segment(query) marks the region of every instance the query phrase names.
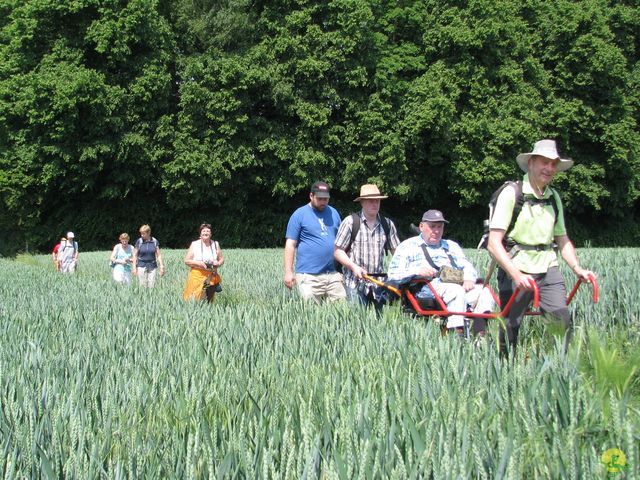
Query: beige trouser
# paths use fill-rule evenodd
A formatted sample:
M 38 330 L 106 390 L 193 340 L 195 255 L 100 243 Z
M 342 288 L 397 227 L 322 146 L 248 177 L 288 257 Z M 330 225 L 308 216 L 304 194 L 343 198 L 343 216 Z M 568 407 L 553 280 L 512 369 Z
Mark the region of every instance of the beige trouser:
M 476 313 L 492 312 L 495 306 L 495 302 L 489 290 L 484 288 L 482 284 L 477 284 L 470 291 L 466 292 L 462 286 L 457 284 L 436 282 L 434 288 L 447 307 L 447 310 L 457 312 L 465 312 L 468 305 L 474 306 L 472 311 Z M 464 315 L 450 315 L 447 320 L 447 328 L 455 328 L 464 326 Z
M 155 284 L 157 268 L 145 267 L 139 267 L 137 270 L 138 277 L 140 285 L 144 287 L 153 288 Z
M 299 293 L 302 298 L 319 302 L 323 299 L 330 301 L 342 300 L 346 298 L 346 292 L 343 283 L 343 277 L 341 273 L 335 272 L 330 273 L 318 274 L 296 274 L 295 277 Z

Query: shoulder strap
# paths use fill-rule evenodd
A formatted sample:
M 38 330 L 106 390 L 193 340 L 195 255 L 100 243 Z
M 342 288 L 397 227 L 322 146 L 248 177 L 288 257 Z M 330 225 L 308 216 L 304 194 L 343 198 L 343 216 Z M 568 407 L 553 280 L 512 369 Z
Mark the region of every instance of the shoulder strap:
M 559 198 L 557 193 L 554 189 L 550 188 L 552 194 L 551 197 L 554 200 L 550 202 L 554 210 L 555 218 L 554 225 L 557 223 L 559 215 L 559 208 L 558 204 Z
M 505 187 L 510 185 L 514 188 L 515 192 L 515 201 L 510 223 L 508 228 L 505 234 L 506 239 L 513 228 L 520 213 L 522 209 L 524 202 L 524 196 L 522 191 L 523 183 L 521 179 L 517 181 L 509 181 L 504 184 Z
M 216 259 L 217 255 L 218 242 L 212 239 L 211 243 L 210 248 L 212 255 L 213 258 Z M 204 257 L 204 245 L 203 241 L 200 239 L 196 241 L 200 243 L 201 255 L 203 259 Z
M 361 222 L 359 213 L 354 213 L 356 212 L 350 214 L 353 223 L 352 224 L 350 239 L 345 252 L 349 253 L 351 246 L 355 240 L 356 237 L 359 231 Z
M 551 204 L 554 211 L 554 225 L 557 223 L 559 214 L 558 198 L 555 190 L 550 187 L 551 193 L 551 197 L 544 199 L 525 199 L 522 190 L 522 181 L 518 181 L 516 182 L 506 182 L 505 185 L 510 184 L 514 186 L 516 194 L 516 199 L 510 224 L 503 241 L 508 248 L 508 250 L 516 246 L 520 249 L 526 249 L 509 238 L 509 235 L 512 230 L 525 202 L 533 204 L 542 204 L 546 205 Z M 538 249 L 543 246 L 534 246 Z M 515 250 L 514 256 L 517 252 Z
M 435 270 L 439 270 L 439 267 L 436 265 L 428 252 L 428 249 L 424 241 L 421 245 L 422 250 L 425 257 L 427 261 Z
M 360 213 L 351 213 L 350 215 L 353 221 L 349 243 L 345 251 L 348 253 L 360 229 L 361 224 Z M 386 252 L 390 252 L 390 227 L 388 219 L 379 213 L 378 215 L 378 219 L 382 226 L 386 238 L 384 248 Z
M 452 267 L 458 269 L 460 268 L 453 257 L 449 252 L 449 245 L 447 240 L 443 239 L 441 241 L 441 247 L 444 251 L 447 256 L 448 257 Z M 426 246 L 423 242 L 422 246 L 426 256 L 428 255 L 428 249 L 427 251 Z M 439 268 L 434 266 L 430 257 L 427 257 L 427 259 L 431 265 L 435 267 L 433 268 Z
M 521 196 L 516 199 L 516 204 L 512 218 L 512 224 L 510 225 L 510 229 L 513 228 L 513 225 L 517 216 L 520 212 L 524 203 L 536 204 L 551 205 L 554 211 L 554 226 L 556 222 L 557 224 L 559 214 L 558 197 L 556 191 L 550 187 L 551 195 L 549 198 L 538 199 L 536 198 L 531 198 L 525 199 L 524 195 L 522 192 L 522 186 L 520 181 L 520 190 L 515 192 Z
M 449 246 L 448 241 L 443 239 L 444 240 L 441 240 L 442 247 L 450 261 L 452 267 L 457 269 L 459 268 L 455 260 L 449 252 Z
M 390 244 L 390 227 L 388 219 L 383 215 L 379 213 L 378 216 L 379 216 L 379 220 L 381 224 L 386 237 L 384 247 L 385 253 L 389 253 L 391 251 Z

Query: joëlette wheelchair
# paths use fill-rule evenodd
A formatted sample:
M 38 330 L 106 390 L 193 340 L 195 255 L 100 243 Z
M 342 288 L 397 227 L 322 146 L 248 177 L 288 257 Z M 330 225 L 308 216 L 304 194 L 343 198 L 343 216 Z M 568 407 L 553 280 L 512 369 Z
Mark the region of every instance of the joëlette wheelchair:
M 498 296 L 487 282 L 479 279 L 478 283 L 484 284 L 483 288 L 489 289 L 491 295 L 500 310 L 488 313 L 477 313 L 470 311 L 458 312 L 449 310 L 444 302 L 431 283 L 434 278 L 430 277 L 413 276 L 403 279 L 402 283 L 391 281 L 384 282 L 370 276 L 363 276 L 366 280 L 385 289 L 389 293 L 390 301 L 398 298 L 401 302 L 404 310 L 413 315 L 435 320 L 440 325 L 442 332 L 446 333 L 446 319 L 452 315 L 462 315 L 465 319 L 463 330 L 464 338 L 471 339 L 470 325 L 473 320 L 481 318 L 488 319 L 504 318 L 508 313 L 521 290 L 520 288 L 516 288 L 506 304 L 502 306 Z M 533 298 L 530 308 L 524 313 L 528 316 L 538 316 L 543 314 L 539 307 L 539 290 L 536 284 L 533 291 Z M 597 303 L 599 299 L 599 287 L 595 276 L 590 275 L 588 283 L 592 286 L 592 303 Z M 584 282 L 579 279 L 568 295 L 566 303 L 570 304 L 579 288 Z M 423 289 L 426 284 L 432 294 L 425 298 L 420 298 L 416 295 Z

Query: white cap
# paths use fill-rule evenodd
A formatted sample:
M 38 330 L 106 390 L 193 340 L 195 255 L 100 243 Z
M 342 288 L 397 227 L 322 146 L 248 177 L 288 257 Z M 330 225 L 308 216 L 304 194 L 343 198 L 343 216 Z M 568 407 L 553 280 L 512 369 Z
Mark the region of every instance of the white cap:
M 71 232 L 67 232 L 67 236 L 66 234 L 67 239 L 70 239 L 75 237 L 73 232 L 69 231 Z

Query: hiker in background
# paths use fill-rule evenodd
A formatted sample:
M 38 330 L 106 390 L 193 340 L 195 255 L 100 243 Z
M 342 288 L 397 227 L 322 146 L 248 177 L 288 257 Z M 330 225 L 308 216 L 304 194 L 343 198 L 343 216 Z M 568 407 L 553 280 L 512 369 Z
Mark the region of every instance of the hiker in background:
M 421 233 L 417 236 L 407 239 L 398 246 L 389 266 L 389 279 L 401 281 L 407 277 L 416 276 L 433 277 L 431 284 L 451 312 L 459 312 L 472 311 L 476 313 L 490 313 L 495 305 L 491 292 L 476 282 L 478 276 L 475 268 L 467 258 L 459 244 L 449 239 L 443 239 L 444 226 L 447 221 L 440 210 L 431 209 L 423 214 L 419 227 Z M 464 315 L 450 315 L 447 320 L 447 329 L 463 333 Z M 473 321 L 473 330 L 476 335 L 483 336 L 486 331 L 486 319 L 476 317 Z M 431 290 L 426 284 L 417 295 L 418 298 L 433 297 Z M 443 272 L 445 267 L 459 271 L 458 275 L 451 274 L 451 279 L 446 278 Z
M 159 268 L 160 276 L 164 276 L 165 271 L 160 251 L 158 240 L 151 236 L 151 229 L 149 225 L 142 225 L 139 230 L 140 238 L 135 242 L 132 261 L 132 272 L 134 276 L 138 276 L 140 285 L 144 287 L 153 288 L 155 284 L 157 271 Z
M 126 232 L 119 235 L 119 243 L 114 246 L 110 258 L 112 269 L 112 273 L 113 279 L 118 283 L 130 285 L 132 278 L 133 248 L 129 243 L 129 236 Z
M 567 234 L 562 205 L 559 194 L 549 186 L 557 172 L 567 171 L 573 164 L 573 160 L 560 158 L 554 139 L 536 141 L 532 152 L 517 155 L 517 163 L 525 173 L 522 182 L 522 191 L 525 201 L 510 231 L 506 232 L 510 225 L 516 201 L 516 193 L 513 186 L 506 186 L 498 197 L 495 208 L 490 220 L 488 246 L 489 252 L 499 265 L 498 282 L 501 303 L 505 306 L 515 288 L 520 288 L 523 292 L 513 304 L 506 317 L 506 328 L 500 329 L 500 353 L 507 357 L 509 345 L 515 351 L 518 339 L 518 334 L 523 314 L 532 300 L 534 285 L 539 289 L 541 310 L 557 322 L 564 330 L 566 348 L 571 336 L 572 320 L 566 304 L 566 291 L 563 278 L 558 267 L 558 257 L 556 248 L 574 273 L 584 282 L 588 282 L 593 273 L 580 267 L 575 249 Z M 549 200 L 554 200 L 555 208 Z
M 61 242 L 57 255 L 57 259 L 59 264 L 59 271 L 63 273 L 72 273 L 76 271 L 78 258 L 78 243 L 74 240 L 75 236 L 71 231 L 67 233 L 65 242 Z
M 66 241 L 66 237 L 62 236 L 64 237 L 61 237 L 60 242 L 54 246 L 52 253 L 52 258 L 56 271 L 60 271 L 60 263 L 58 259 L 58 253 L 62 243 Z
M 192 299 L 199 300 L 204 300 L 211 302 L 214 298 L 215 293 L 221 291 L 220 280 L 218 273 L 218 268 L 224 264 L 224 258 L 220 249 L 218 242 L 212 239 L 212 229 L 211 225 L 207 223 L 202 223 L 199 228 L 199 239 L 192 242 L 184 259 L 185 264 L 190 267 L 189 273 L 183 294 L 183 299 L 188 300 Z
M 345 218 L 341 223 L 336 237 L 334 255 L 335 259 L 344 266 L 344 277 L 347 296 L 350 302 L 366 305 L 372 304 L 379 313 L 386 300 L 386 291 L 381 287 L 376 286 L 363 279 L 363 275 L 372 275 L 377 276 L 383 273 L 385 252 L 393 253 L 400 242 L 395 224 L 379 213 L 381 201 L 389 197 L 381 194 L 377 186 L 372 184 L 366 184 L 361 187 L 360 194 L 353 202 L 360 202 L 361 208 L 360 213 L 354 213 Z
M 332 301 L 346 298 L 342 274 L 336 271 L 333 257 L 334 243 L 340 222 L 340 216 L 334 208 L 328 205 L 330 197 L 330 187 L 324 182 L 318 181 L 313 184 L 309 196 L 309 203 L 297 209 L 290 218 L 287 226 L 284 256 L 284 284 L 290 290 L 297 283 L 299 293 L 303 299 L 311 299 L 317 302 L 325 298 Z

